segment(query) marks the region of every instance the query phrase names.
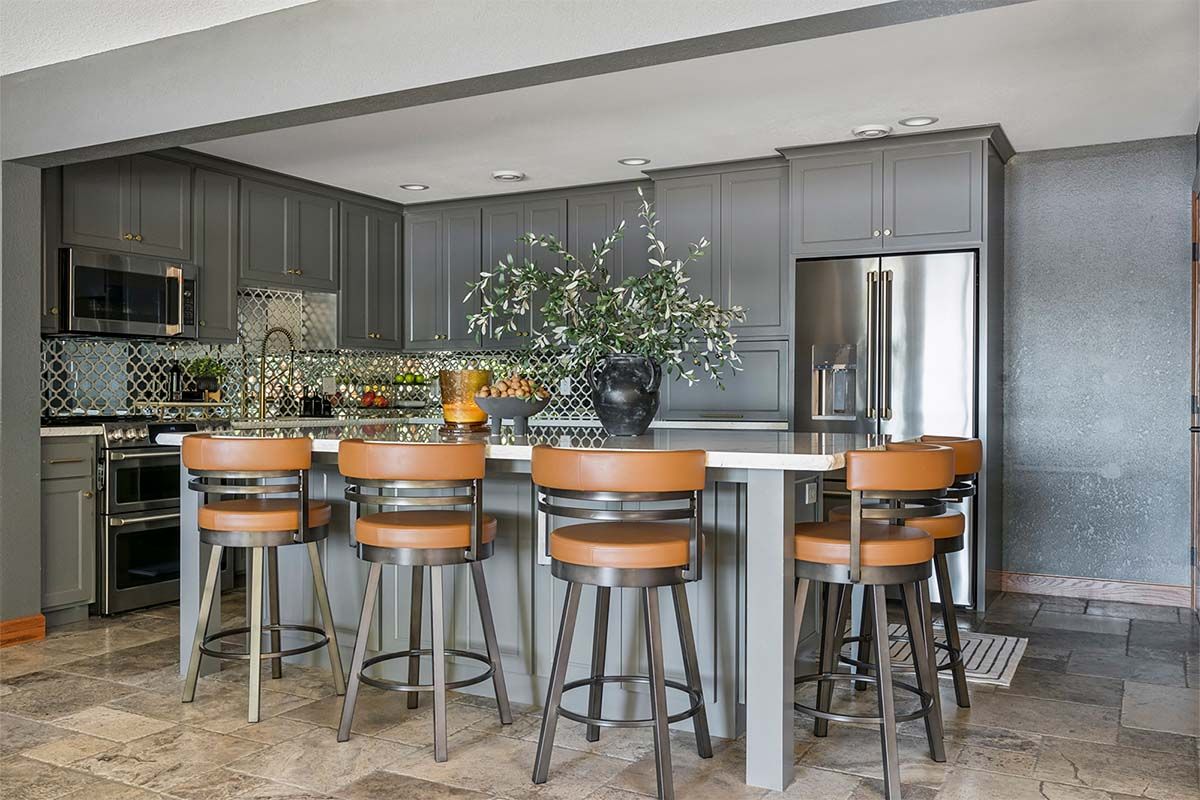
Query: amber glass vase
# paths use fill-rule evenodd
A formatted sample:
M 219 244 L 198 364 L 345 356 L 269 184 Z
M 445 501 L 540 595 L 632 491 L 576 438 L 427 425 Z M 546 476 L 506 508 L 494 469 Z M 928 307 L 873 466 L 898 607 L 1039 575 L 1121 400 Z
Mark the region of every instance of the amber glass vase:
M 488 414 L 479 407 L 475 400 L 478 391 L 492 382 L 492 374 L 491 370 L 475 369 L 443 370 L 439 372 L 439 380 L 444 420 L 443 430 L 454 433 L 487 431 Z

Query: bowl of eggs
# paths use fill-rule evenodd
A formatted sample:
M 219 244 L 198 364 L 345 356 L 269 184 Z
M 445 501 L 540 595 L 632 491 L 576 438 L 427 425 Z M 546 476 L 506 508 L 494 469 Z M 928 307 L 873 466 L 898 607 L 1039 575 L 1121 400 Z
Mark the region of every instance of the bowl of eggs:
M 481 388 L 475 395 L 475 403 L 490 416 L 492 433 L 498 436 L 504 419 L 513 419 L 513 433 L 518 436 L 528 435 L 528 418 L 544 410 L 549 403 L 551 396 L 549 391 L 532 379 L 518 374 L 514 374 Z

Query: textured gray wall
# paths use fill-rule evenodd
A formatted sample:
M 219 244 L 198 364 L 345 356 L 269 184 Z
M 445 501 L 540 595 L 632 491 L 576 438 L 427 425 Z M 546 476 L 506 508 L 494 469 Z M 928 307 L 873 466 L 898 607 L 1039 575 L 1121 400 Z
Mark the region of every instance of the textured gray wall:
M 1008 571 L 1179 584 L 1188 584 L 1189 510 L 1188 390 L 1189 368 L 1190 189 L 1195 155 L 1193 136 L 1019 154 L 1007 165 L 1006 271 L 1004 568 Z
M 39 385 L 41 222 L 41 170 L 7 161 L 0 166 L 2 177 L 0 237 L 3 246 L 0 261 L 0 619 L 10 619 L 39 613 L 41 563 L 39 477 L 40 466 L 39 421 L 40 406 Z

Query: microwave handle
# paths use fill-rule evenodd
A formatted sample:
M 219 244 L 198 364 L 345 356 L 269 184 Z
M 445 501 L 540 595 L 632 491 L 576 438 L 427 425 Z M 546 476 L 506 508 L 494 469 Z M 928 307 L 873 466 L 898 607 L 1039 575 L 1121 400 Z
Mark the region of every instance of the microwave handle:
M 166 269 L 166 278 L 168 283 L 172 280 L 176 280 L 178 285 L 177 305 L 176 306 L 177 322 L 174 324 L 169 324 L 165 326 L 165 334 L 168 336 L 177 336 L 182 334 L 183 328 L 184 284 L 183 271 L 180 266 L 172 265 Z

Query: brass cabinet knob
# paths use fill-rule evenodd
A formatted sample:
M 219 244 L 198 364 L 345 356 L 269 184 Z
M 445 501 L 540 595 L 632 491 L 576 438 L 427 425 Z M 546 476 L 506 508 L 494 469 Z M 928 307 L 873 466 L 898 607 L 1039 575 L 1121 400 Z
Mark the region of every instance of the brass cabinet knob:
M 294 274 L 298 275 L 298 276 L 303 274 L 303 270 L 301 269 L 296 269 Z
M 204 327 L 206 326 L 206 322 L 204 320 L 200 320 L 198 324 L 199 324 L 200 327 Z
M 58 306 L 54 306 L 49 309 L 49 314 L 53 315 L 57 315 L 59 312 Z
M 85 491 L 81 494 L 85 499 L 89 499 L 93 497 L 93 492 L 89 491 Z
M 138 242 L 140 242 L 144 239 L 140 233 L 133 236 L 133 239 Z
M 122 238 L 127 241 L 129 241 L 133 240 L 133 234 L 129 233 L 125 233 Z

